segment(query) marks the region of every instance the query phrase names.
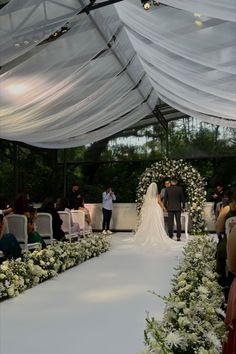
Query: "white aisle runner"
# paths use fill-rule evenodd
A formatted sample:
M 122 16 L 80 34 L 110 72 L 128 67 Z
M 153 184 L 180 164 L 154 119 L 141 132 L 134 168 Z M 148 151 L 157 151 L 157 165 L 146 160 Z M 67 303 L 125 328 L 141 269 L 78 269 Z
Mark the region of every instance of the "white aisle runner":
M 143 347 L 143 331 L 145 327 L 145 321 L 146 311 L 160 318 L 163 312 L 164 304 L 160 299 L 148 292 L 148 290 L 156 291 L 161 295 L 166 295 L 170 289 L 170 282 L 173 272 L 173 268 L 178 262 L 179 252 L 173 251 L 164 252 L 155 248 L 148 248 L 134 247 L 129 238 L 131 233 L 116 233 L 112 238 L 112 246 L 110 251 L 69 270 L 55 278 L 24 292 L 18 297 L 2 302 L 0 306 L 0 354 L 137 354 Z

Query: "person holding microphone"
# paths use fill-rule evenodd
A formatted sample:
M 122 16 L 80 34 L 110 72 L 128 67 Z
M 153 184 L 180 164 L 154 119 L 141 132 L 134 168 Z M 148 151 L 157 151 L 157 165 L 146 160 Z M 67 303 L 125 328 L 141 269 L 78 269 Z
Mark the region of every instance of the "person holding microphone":
M 111 186 L 107 186 L 106 190 L 102 193 L 102 203 L 103 219 L 102 230 L 103 228 L 102 234 L 112 234 L 112 232 L 110 230 L 110 222 L 112 214 L 112 205 L 114 200 L 115 202 L 116 198 Z

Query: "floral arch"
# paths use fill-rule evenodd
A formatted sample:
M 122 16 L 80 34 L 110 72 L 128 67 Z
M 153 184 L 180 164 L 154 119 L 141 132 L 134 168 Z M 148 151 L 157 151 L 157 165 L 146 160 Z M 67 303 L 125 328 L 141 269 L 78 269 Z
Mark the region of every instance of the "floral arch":
M 186 187 L 186 191 L 188 196 L 188 210 L 191 217 L 192 223 L 192 227 L 191 234 L 201 234 L 206 233 L 206 229 L 204 213 L 204 206 L 206 193 L 205 188 L 205 182 L 198 171 L 188 163 L 183 161 L 182 159 L 178 160 L 173 160 L 165 159 L 151 165 L 151 167 L 147 168 L 140 177 L 137 190 L 137 210 L 139 214 L 147 189 L 149 185 L 153 182 L 157 183 L 164 180 L 166 178 L 174 178 L 181 182 L 183 182 Z

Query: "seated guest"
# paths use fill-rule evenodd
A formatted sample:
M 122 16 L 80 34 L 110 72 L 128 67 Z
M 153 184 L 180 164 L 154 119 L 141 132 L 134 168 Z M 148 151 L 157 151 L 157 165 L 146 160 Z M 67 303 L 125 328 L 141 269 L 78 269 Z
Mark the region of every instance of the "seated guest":
M 227 309 L 225 321 L 228 327 L 228 339 L 224 346 L 223 350 L 223 354 L 231 354 L 236 353 L 236 276 L 235 278 L 236 272 L 236 225 L 234 225 L 228 237 L 227 244 L 227 258 L 229 271 L 234 275 L 234 279 L 231 285 L 228 299 L 227 304 Z
M 236 216 L 236 190 L 235 190 L 230 193 L 232 194 L 228 194 L 229 200 L 229 204 L 225 206 L 221 209 L 220 213 L 216 221 L 216 232 L 219 233 L 223 233 L 224 235 L 225 229 L 225 221 L 229 218 L 235 216 Z
M 211 201 L 215 202 L 214 203 L 214 208 L 213 206 L 214 212 L 214 213 L 216 216 L 216 217 L 218 216 L 217 212 L 218 214 L 217 205 L 218 203 L 222 202 L 222 200 L 224 196 L 223 185 L 222 187 L 221 183 L 217 183 L 216 188 L 214 192 L 211 197 Z
M 85 214 L 85 230 L 91 232 L 92 232 L 91 218 L 90 215 L 89 211 L 84 205 L 84 199 L 82 197 L 78 197 L 76 203 L 74 210 L 80 210 L 84 212 Z
M 21 248 L 14 235 L 10 233 L 7 233 L 7 220 L 1 213 L 0 218 L 0 251 L 2 251 L 3 252 L 5 257 L 11 259 L 11 258 L 15 259 L 21 257 Z
M 220 276 L 219 283 L 223 286 L 227 287 L 231 284 L 228 283 L 226 272 L 226 248 L 227 238 L 225 234 L 225 223 L 227 219 L 233 216 L 236 216 L 236 190 L 234 190 L 232 195 L 230 197 L 230 203 L 223 208 L 222 209 L 217 219 L 216 224 L 216 232 L 222 234 L 223 238 L 219 240 L 219 242 L 217 246 L 216 258 L 217 264 L 217 272 Z
M 46 243 L 43 239 L 35 229 L 36 214 L 34 209 L 28 205 L 27 197 L 23 194 L 19 194 L 14 201 L 13 210 L 15 214 L 25 215 L 27 218 L 28 222 L 27 226 L 28 238 L 28 242 L 31 243 L 41 243 L 43 249 L 46 247 Z
M 0 211 L 1 211 L 3 215 L 5 215 L 9 214 L 13 212 L 13 208 L 11 207 L 9 202 L 7 198 L 4 194 L 0 194 Z
M 232 196 L 232 192 L 231 190 L 227 190 L 224 194 L 222 201 L 222 208 L 228 205 L 229 205 L 231 196 Z
M 65 211 L 69 213 L 70 214 L 71 224 L 71 232 L 74 233 L 80 233 L 80 227 L 78 223 L 74 223 L 72 217 L 71 210 L 66 207 L 67 205 L 66 199 L 64 198 L 57 198 L 56 203 L 56 207 L 57 211 Z
M 46 198 L 43 203 L 41 207 L 38 211 L 48 213 L 52 215 L 52 222 L 53 234 L 53 238 L 54 238 L 59 241 L 64 241 L 65 239 L 65 234 L 61 227 L 61 226 L 63 222 L 60 217 L 55 207 L 54 206 L 54 200 L 51 198 Z

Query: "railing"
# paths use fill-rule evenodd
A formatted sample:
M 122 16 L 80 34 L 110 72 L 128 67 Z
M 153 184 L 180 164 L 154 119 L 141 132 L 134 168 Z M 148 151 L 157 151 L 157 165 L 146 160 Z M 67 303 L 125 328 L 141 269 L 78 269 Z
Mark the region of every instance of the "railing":
M 113 203 L 113 212 L 111 222 L 111 230 L 135 230 L 137 226 L 138 219 L 136 209 L 136 203 Z M 92 226 L 94 230 L 101 230 L 102 226 L 102 204 L 96 203 L 98 204 L 86 204 L 86 207 L 89 209 L 92 221 Z M 207 227 L 209 232 L 215 232 L 215 217 L 213 211 L 213 203 L 207 202 L 204 209 Z M 188 213 L 182 213 L 182 219 L 181 217 L 182 225 L 182 230 L 187 234 L 189 226 L 191 229 L 191 219 Z
M 113 203 L 113 213 L 111 221 L 111 230 L 135 230 L 137 227 L 138 217 L 137 219 L 136 204 L 134 203 Z M 89 203 L 85 205 L 89 209 L 92 221 L 92 226 L 93 230 L 102 230 L 102 203 Z M 207 228 L 209 232 L 215 232 L 215 216 L 213 212 L 213 207 L 214 203 L 206 202 L 204 210 Z M 182 217 L 182 230 L 186 232 L 186 218 Z M 191 219 L 189 216 L 188 224 L 191 229 Z M 34 205 L 36 208 L 41 206 L 41 204 L 35 204 Z

